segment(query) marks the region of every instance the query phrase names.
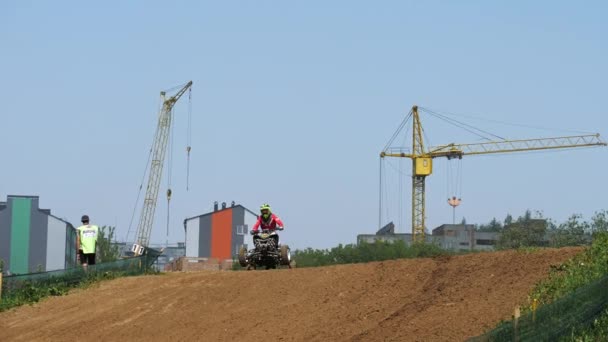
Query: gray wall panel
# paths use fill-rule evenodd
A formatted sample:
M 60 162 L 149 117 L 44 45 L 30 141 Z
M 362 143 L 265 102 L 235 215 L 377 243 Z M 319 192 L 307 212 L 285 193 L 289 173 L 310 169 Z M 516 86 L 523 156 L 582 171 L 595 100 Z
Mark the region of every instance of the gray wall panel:
M 244 211 L 243 207 L 234 207 L 232 211 L 232 231 L 231 256 L 237 256 L 240 246 L 244 244 L 244 235 L 240 235 L 237 231 L 237 227 L 241 226 L 242 231 L 245 235 L 248 233 L 244 227 Z
M 7 206 L 2 210 L 0 210 L 0 257 L 4 262 L 4 268 L 5 272 L 9 267 L 10 263 L 10 249 L 11 233 L 11 229 L 12 209 L 10 203 L 7 203 Z
M 208 215 L 200 218 L 199 224 L 199 251 L 198 257 L 210 257 L 211 253 L 211 243 L 212 221 L 212 215 Z
M 43 271 L 46 266 L 47 243 L 48 225 L 48 215 L 38 210 L 38 204 L 39 200 L 33 197 L 32 201 L 30 221 L 29 262 L 29 270 L 32 272 L 37 272 L 41 266 Z
M 197 218 L 193 218 L 186 221 L 186 239 L 185 255 L 189 257 L 198 257 L 199 253 L 199 234 L 200 230 L 199 219 L 197 216 Z
M 51 216 L 47 216 L 47 239 L 46 262 L 46 271 L 63 269 L 65 267 L 66 259 L 66 230 L 67 224 Z M 74 249 L 74 245 L 69 247 Z
M 244 241 L 248 248 L 249 249 L 253 248 L 253 241 L 252 236 L 248 234 L 249 231 L 253 229 L 253 227 L 257 221 L 257 216 L 253 214 L 246 210 L 244 210 L 244 220 L 246 227 L 246 234 L 244 237 Z

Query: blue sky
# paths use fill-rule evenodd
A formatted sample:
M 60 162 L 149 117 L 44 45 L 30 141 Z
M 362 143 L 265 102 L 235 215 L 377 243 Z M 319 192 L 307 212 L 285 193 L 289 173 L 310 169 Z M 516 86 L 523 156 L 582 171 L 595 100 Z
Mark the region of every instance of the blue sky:
M 186 100 L 176 106 L 170 241 L 184 241 L 182 219 L 209 211 L 214 200 L 240 203 L 253 210 L 268 201 L 287 224 L 282 238 L 293 247 L 327 247 L 355 241 L 357 233 L 374 233 L 378 224 L 378 154 L 413 104 L 437 110 L 545 128 L 539 129 L 463 120 L 509 139 L 575 134 L 569 130 L 597 132 L 608 138 L 606 82 L 608 75 L 608 5 L 602 1 L 571 2 L 561 1 L 417 1 L 282 1 L 186 2 L 146 1 L 86 3 L 82 2 L 4 1 L 0 3 L 0 102 L 0 133 L 3 149 L 0 171 L 0 199 L 9 194 L 40 195 L 42 206 L 75 223 L 87 212 L 97 224 L 117 225 L 120 239 L 126 234 L 156 123 L 158 92 L 193 79 L 192 160 L 189 192 L 185 191 Z M 509 213 L 517 215 L 529 208 L 561 221 L 574 212 L 590 217 L 595 211 L 608 208 L 607 182 L 608 148 L 472 157 L 461 161 L 463 203 L 456 213 L 471 223 L 482 223 Z M 446 203 L 448 171 L 454 165 L 437 159 L 434 174 L 427 179 L 427 217 L 429 229 L 452 220 L 452 210 Z M 478 142 L 479 138 L 423 115 L 423 124 L 431 143 Z M 401 215 L 393 199 L 389 220 L 401 216 L 401 231 L 410 230 L 410 179 L 405 177 Z M 152 241 L 165 242 L 165 174 Z M 399 195 L 397 177 L 387 177 L 394 199 Z M 402 162 L 407 177 L 409 160 Z

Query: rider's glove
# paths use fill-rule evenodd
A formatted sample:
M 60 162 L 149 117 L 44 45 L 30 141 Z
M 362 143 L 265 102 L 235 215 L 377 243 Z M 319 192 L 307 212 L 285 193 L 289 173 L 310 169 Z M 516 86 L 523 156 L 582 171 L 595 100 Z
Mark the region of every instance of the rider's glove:
M 282 231 L 284 230 L 284 227 L 277 227 L 277 230 Z
M 258 232 L 255 230 L 251 230 L 250 233 L 252 235 L 254 235 Z

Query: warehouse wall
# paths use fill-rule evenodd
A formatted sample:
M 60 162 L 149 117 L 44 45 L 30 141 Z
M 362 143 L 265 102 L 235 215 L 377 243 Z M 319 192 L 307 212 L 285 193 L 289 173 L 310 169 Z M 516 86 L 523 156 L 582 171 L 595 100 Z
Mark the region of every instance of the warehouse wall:
M 199 223 L 199 229 L 200 227 L 199 233 L 198 244 L 199 244 L 197 257 L 207 257 L 211 256 L 212 222 L 212 215 L 208 215 L 200 218 Z
M 211 250 L 211 257 L 223 260 L 232 258 L 231 250 L 232 230 L 232 209 L 226 209 L 212 214 L 211 223 L 212 223 Z
M 235 256 L 238 255 L 238 251 L 243 244 L 244 238 L 243 234 L 246 233 L 244 225 L 244 214 L 245 210 L 241 207 L 236 207 L 232 209 L 232 216 L 231 239 L 231 256 Z
M 68 239 L 73 239 L 75 232 L 72 225 L 51 215 L 49 210 L 43 210 L 39 208 L 39 200 L 37 196 L 9 196 L 6 204 L 0 211 L 0 257 L 5 263 L 4 271 L 8 270 L 12 273 L 25 273 L 63 269 L 75 263 L 75 251 L 68 250 Z M 70 248 L 74 250 L 72 241 Z M 73 260 L 67 258 L 73 255 Z
M 220 259 L 231 259 L 238 254 L 238 251 L 242 245 L 251 243 L 247 241 L 248 231 L 253 227 L 258 217 L 239 205 L 219 210 L 218 211 L 192 218 L 187 219 L 185 223 L 186 235 L 186 256 L 191 257 L 208 257 Z
M 2 260 L 4 264 L 4 270 L 10 270 L 10 266 L 9 262 L 10 258 L 10 252 L 11 230 L 12 210 L 7 206 L 0 210 L 0 260 Z
M 31 201 L 29 235 L 29 248 L 28 269 L 33 272 L 45 270 L 47 253 L 48 229 L 48 216 L 38 210 L 38 199 L 32 199 Z M 64 260 L 63 253 L 61 253 L 59 262 L 64 265 Z M 60 233 L 60 239 L 65 239 L 65 232 Z M 63 244 L 63 252 L 65 249 L 65 244 Z M 65 230 L 65 223 L 63 229 Z
M 66 267 L 66 247 L 75 250 L 75 244 L 67 246 L 66 228 L 67 229 L 66 223 L 51 216 L 49 214 L 46 218 L 47 233 L 46 231 L 46 269 L 47 271 L 63 269 Z
M 186 234 L 186 256 L 193 257 L 199 257 L 199 244 L 200 246 L 199 237 L 199 232 L 202 228 L 199 228 L 200 218 L 196 217 L 191 219 L 186 220 L 186 226 L 185 224 Z

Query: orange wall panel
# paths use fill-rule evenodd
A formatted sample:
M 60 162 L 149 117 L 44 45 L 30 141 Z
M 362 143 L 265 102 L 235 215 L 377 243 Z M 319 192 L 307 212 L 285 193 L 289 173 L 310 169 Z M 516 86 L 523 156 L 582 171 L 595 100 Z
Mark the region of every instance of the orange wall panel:
M 212 214 L 211 251 L 211 257 L 221 259 L 232 259 L 231 250 L 232 228 L 232 209 L 228 209 Z

